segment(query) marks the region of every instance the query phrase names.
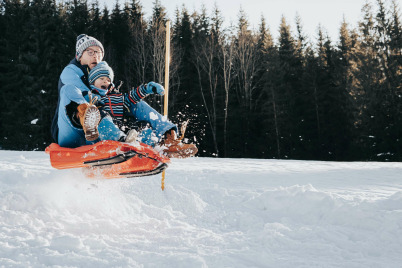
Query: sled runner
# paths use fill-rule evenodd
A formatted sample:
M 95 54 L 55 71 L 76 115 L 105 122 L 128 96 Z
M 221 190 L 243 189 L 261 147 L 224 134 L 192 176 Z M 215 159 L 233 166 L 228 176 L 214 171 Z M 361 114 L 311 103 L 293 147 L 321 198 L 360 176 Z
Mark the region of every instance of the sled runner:
M 52 167 L 59 169 L 82 168 L 87 177 L 98 177 L 113 178 L 146 176 L 160 173 L 166 169 L 171 159 L 158 153 L 150 146 L 140 143 L 137 145 L 133 145 L 116 141 L 107 140 L 91 145 L 87 145 L 76 148 L 69 148 L 61 147 L 57 144 L 53 143 L 47 147 L 45 151 L 49 154 Z

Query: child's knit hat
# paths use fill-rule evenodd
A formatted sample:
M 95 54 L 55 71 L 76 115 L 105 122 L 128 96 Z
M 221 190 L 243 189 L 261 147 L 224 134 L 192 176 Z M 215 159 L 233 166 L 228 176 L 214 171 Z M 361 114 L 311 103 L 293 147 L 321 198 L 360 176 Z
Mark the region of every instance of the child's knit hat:
M 88 79 L 89 79 L 89 83 L 92 84 L 96 81 L 95 80 L 101 77 L 107 77 L 113 82 L 114 77 L 114 73 L 111 67 L 105 61 L 101 61 L 90 71 Z
M 104 49 L 102 43 L 93 37 L 89 36 L 85 34 L 82 34 L 77 37 L 76 48 L 76 59 L 79 60 L 84 52 L 88 47 L 95 46 L 99 46 L 102 51 L 102 53 L 104 53 Z

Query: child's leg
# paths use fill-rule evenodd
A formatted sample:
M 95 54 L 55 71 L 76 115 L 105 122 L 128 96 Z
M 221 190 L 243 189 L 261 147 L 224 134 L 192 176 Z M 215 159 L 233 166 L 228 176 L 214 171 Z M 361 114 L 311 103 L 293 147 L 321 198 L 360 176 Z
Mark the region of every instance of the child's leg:
M 99 139 L 102 140 L 112 140 L 117 141 L 126 136 L 114 123 L 111 117 L 110 116 L 106 116 L 104 117 L 103 117 L 99 124 L 98 128 L 99 134 Z
M 159 142 L 159 140 L 156 136 L 155 131 L 154 131 L 150 128 L 143 128 L 139 133 L 138 138 L 137 140 L 153 147 Z
M 177 126 L 168 120 L 158 112 L 147 104 L 145 101 L 142 101 L 130 107 L 130 111 L 137 121 L 144 121 L 149 123 L 158 141 L 160 141 L 165 132 L 169 130 L 173 129 L 177 132 L 178 131 Z

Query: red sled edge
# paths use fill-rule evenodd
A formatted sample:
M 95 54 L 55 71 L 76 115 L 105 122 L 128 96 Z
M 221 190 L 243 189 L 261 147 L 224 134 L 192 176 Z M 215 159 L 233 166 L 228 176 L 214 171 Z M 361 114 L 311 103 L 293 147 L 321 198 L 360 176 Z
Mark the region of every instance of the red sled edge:
M 45 152 L 50 155 L 51 166 L 57 169 L 84 168 L 85 174 L 90 177 L 101 176 L 106 178 L 129 177 L 134 177 L 158 174 L 164 170 L 170 162 L 169 158 L 157 152 L 150 146 L 140 143 L 136 145 L 115 141 L 105 140 L 92 145 L 87 145 L 76 148 L 70 148 L 62 147 L 55 143 L 53 143 L 46 148 Z

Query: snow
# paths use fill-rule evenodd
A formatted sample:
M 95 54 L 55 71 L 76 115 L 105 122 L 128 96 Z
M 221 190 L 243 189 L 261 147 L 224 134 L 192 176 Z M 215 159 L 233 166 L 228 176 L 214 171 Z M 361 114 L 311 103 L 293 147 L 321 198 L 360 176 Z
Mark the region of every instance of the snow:
M 250 267 L 399 267 L 402 260 L 402 163 L 350 162 L 195 158 L 173 161 L 166 172 L 165 191 L 160 190 L 160 176 L 124 179 L 89 179 L 83 176 L 80 170 L 55 170 L 50 166 L 48 156 L 43 152 L 0 151 L 0 267 Z
M 149 114 L 149 118 L 152 120 L 158 120 L 159 119 L 158 115 L 153 112 L 150 112 Z

